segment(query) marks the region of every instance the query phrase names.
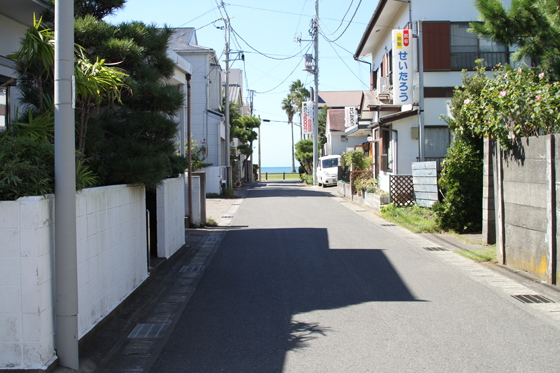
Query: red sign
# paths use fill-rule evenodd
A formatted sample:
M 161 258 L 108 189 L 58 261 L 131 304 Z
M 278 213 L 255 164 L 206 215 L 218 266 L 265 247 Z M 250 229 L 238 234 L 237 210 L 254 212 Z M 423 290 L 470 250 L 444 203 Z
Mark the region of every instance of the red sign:
M 403 43 L 406 48 L 409 44 L 409 30 L 403 30 Z

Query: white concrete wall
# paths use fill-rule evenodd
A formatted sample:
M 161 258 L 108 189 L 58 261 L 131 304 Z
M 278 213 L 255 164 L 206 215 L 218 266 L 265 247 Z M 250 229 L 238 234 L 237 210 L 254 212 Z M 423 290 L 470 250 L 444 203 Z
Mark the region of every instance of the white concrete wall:
M 54 196 L 46 197 L 27 197 L 12 201 L 0 201 L 0 326 L 0 368 L 44 368 L 54 356 L 55 275 L 54 270 Z M 114 186 L 87 189 L 77 194 L 76 203 L 77 227 L 78 294 L 79 308 L 78 320 L 79 338 L 84 335 L 147 278 L 147 257 L 145 199 L 144 187 Z
M 156 196 L 157 216 L 157 239 L 158 257 L 163 257 L 168 258 L 171 256 L 185 244 L 185 183 L 182 177 L 165 179 L 160 187 L 157 188 Z
M 42 197 L 28 197 L 13 201 L 0 201 L 0 368 L 36 368 L 48 365 L 55 355 L 54 350 L 54 225 L 54 201 L 52 196 L 46 199 Z
M 191 178 L 192 182 L 192 192 L 191 190 L 193 209 L 192 207 L 193 221 L 194 226 L 200 226 L 206 223 L 201 221 L 202 211 L 201 193 L 200 176 L 194 176 L 194 174 Z M 185 173 L 184 183 L 184 201 L 185 211 L 187 214 L 189 209 L 188 204 L 188 176 L 187 178 L 188 173 Z

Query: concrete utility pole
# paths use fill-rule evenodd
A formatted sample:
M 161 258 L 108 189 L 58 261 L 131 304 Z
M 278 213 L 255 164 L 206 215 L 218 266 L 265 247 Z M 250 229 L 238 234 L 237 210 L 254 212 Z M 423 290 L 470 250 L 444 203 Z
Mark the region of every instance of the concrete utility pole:
M 229 113 L 229 34 L 229 18 L 224 18 L 225 27 L 224 31 L 225 43 L 225 74 L 226 78 L 225 87 L 225 110 L 226 144 L 226 164 L 228 172 L 227 173 L 227 187 L 233 187 L 232 176 L 230 161 L 230 136 Z M 222 1 L 222 7 L 224 4 Z
M 261 164 L 261 131 L 260 131 L 262 123 L 260 116 L 259 114 L 259 119 L 260 123 L 258 129 L 258 167 L 259 165 L 258 179 L 259 183 L 261 180 L 261 175 L 262 171 Z
M 313 146 L 313 184 L 317 186 L 317 176 L 316 174 L 318 158 L 318 92 L 319 64 L 319 50 L 318 37 L 319 9 L 319 0 L 315 0 L 315 12 L 314 35 L 315 61 L 315 68 L 314 72 L 315 86 L 314 105 L 313 132 L 314 139 Z
M 192 160 L 191 137 L 191 84 L 190 86 L 191 79 L 191 75 L 187 73 L 186 77 L 187 81 L 187 125 L 188 161 L 187 177 L 188 179 L 188 201 L 189 205 L 188 211 L 189 223 L 189 227 L 194 226 L 193 213 L 192 184 Z
M 79 370 L 78 327 L 77 316 L 78 312 L 77 257 L 76 222 L 75 128 L 74 51 L 74 0 L 56 0 L 55 7 L 55 56 L 54 75 L 55 137 L 55 260 L 56 286 L 56 325 L 57 353 L 59 360 L 59 365 L 76 370 Z

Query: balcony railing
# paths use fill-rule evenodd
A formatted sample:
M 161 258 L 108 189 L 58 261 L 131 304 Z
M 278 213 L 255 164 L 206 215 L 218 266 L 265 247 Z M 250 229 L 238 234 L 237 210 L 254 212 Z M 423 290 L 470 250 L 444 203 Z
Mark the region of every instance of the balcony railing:
M 470 70 L 474 70 L 476 65 L 475 61 L 478 59 L 484 59 L 482 65 L 488 68 L 492 68 L 500 62 L 503 66 L 510 61 L 510 52 L 469 52 L 467 53 L 451 53 L 451 70 L 458 71 L 465 69 Z

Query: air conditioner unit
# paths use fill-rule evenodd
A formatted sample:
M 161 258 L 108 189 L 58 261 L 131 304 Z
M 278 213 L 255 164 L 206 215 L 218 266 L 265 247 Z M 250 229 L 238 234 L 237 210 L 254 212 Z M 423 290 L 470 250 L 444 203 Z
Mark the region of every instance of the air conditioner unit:
M 389 94 L 390 92 L 391 81 L 390 77 L 381 77 L 379 87 L 380 87 L 379 92 L 379 94 Z

